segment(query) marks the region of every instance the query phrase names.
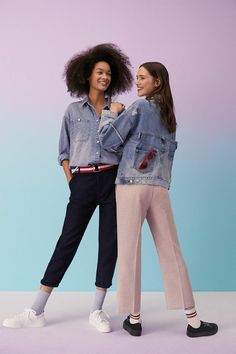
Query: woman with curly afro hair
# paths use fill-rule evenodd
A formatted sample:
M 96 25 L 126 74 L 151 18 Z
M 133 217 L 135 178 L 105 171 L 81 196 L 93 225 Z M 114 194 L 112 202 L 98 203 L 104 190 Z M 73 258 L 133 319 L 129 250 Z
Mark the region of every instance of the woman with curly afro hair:
M 105 151 L 101 146 L 98 133 L 101 113 L 105 109 L 109 109 L 112 96 L 128 91 L 132 88 L 133 79 L 130 69 L 130 60 L 115 44 L 107 43 L 89 48 L 71 58 L 66 66 L 64 74 L 68 90 L 72 96 L 80 98 L 81 99 L 70 104 L 67 109 L 63 118 L 59 143 L 59 163 L 63 167 L 70 190 L 70 196 L 63 227 L 61 235 L 57 243 L 53 254 L 41 281 L 41 285 L 33 305 L 22 313 L 4 321 L 3 325 L 10 328 L 33 327 L 41 327 L 45 325 L 44 309 L 48 299 L 54 287 L 58 287 L 65 273 L 74 257 L 89 222 L 97 206 L 99 206 L 99 245 L 96 278 L 96 289 L 94 302 L 89 317 L 89 322 L 100 332 L 111 332 L 111 326 L 108 318 L 102 308 L 107 289 L 112 285 L 112 279 L 115 267 L 117 255 L 117 237 L 115 191 L 115 181 L 120 155 Z M 90 260 L 88 251 L 88 261 Z

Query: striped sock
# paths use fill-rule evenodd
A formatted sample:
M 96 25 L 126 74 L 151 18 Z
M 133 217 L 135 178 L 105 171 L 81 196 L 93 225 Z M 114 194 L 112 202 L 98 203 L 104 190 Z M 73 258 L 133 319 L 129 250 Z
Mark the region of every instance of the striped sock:
M 190 309 L 185 309 L 185 312 L 187 319 L 188 324 L 194 328 L 199 328 L 201 324 L 200 320 L 197 314 L 195 307 L 194 307 Z
M 140 317 L 140 313 L 134 313 L 129 315 L 129 320 L 131 324 L 133 324 L 140 323 L 141 321 Z

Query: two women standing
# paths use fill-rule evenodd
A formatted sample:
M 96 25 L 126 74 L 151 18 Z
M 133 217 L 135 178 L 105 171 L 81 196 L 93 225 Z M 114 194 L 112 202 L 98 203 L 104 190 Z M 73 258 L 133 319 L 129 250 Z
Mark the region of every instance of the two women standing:
M 147 98 L 138 100 L 122 113 L 124 106 L 119 103 L 111 103 L 112 96 L 130 89 L 132 82 L 129 59 L 113 44 L 102 44 L 87 50 L 72 58 L 67 65 L 65 74 L 68 91 L 78 97 L 83 96 L 82 100 L 73 103 L 67 108 L 62 124 L 59 148 L 59 162 L 63 167 L 70 189 L 70 196 L 62 232 L 42 280 L 40 289 L 32 306 L 19 315 L 7 319 L 3 322 L 4 326 L 13 328 L 28 327 L 40 327 L 45 324 L 44 309 L 53 288 L 59 285 L 75 254 L 95 208 L 99 205 L 99 247 L 96 280 L 96 290 L 94 303 L 89 318 L 90 323 L 102 332 L 111 332 L 111 325 L 102 308 L 107 289 L 111 286 L 117 254 L 116 214 L 118 233 L 118 292 L 119 312 L 128 314 L 122 327 L 135 337 L 141 335 L 140 303 L 141 293 L 140 279 L 141 257 L 141 230 L 145 217 L 149 224 L 159 256 L 168 308 L 175 309 L 180 308 L 185 310 L 188 322 L 187 335 L 193 337 L 212 335 L 217 333 L 217 324 L 200 321 L 196 311 L 190 282 L 179 244 L 172 213 L 168 190 L 170 186 L 172 165 L 177 143 L 175 139 L 176 123 L 168 73 L 162 64 L 155 62 L 143 63 L 137 72 L 137 86 L 138 96 Z M 115 182 L 117 210 L 115 200 Z

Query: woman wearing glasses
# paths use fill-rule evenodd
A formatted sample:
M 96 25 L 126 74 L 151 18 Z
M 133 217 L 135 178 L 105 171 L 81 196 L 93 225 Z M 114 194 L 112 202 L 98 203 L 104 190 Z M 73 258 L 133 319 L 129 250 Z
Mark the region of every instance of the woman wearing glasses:
M 156 62 L 148 62 L 140 66 L 137 75 L 137 92 L 139 97 L 143 96 L 147 98 L 137 100 L 117 118 L 117 114 L 123 110 L 121 103 L 113 103 L 110 111 L 103 111 L 100 127 L 100 136 L 103 147 L 109 151 L 118 151 L 123 145 L 123 154 L 119 166 L 116 182 L 117 219 L 118 227 L 118 305 L 120 313 L 129 314 L 122 327 L 132 335 L 137 336 L 141 335 L 142 329 L 140 315 L 141 286 L 140 282 L 141 256 L 141 227 L 146 217 L 150 228 L 160 260 L 167 305 L 168 309 L 184 309 L 187 317 L 187 335 L 191 337 L 207 336 L 215 334 L 218 328 L 216 324 L 200 321 L 195 308 L 194 300 L 186 266 L 181 251 L 172 213 L 168 190 L 170 186 L 172 165 L 177 143 L 175 139 L 176 131 L 176 120 L 168 73 L 163 64 Z

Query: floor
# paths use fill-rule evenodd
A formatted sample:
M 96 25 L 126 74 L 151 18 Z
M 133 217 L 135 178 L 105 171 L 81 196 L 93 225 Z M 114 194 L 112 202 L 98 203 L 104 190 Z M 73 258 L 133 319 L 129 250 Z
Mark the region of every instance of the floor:
M 198 292 L 194 293 L 197 306 L 201 319 L 218 323 L 219 331 L 215 336 L 199 338 L 188 338 L 185 333 L 186 327 L 185 317 L 182 310 L 170 311 L 166 310 L 164 297 L 163 293 L 142 293 L 143 336 L 139 337 L 132 337 L 122 329 L 123 316 L 116 314 L 116 295 L 112 292 L 108 293 L 104 309 L 110 314 L 113 329 L 112 333 L 100 333 L 88 324 L 88 314 L 93 298 L 93 294 L 84 292 L 55 292 L 50 298 L 45 312 L 48 322 L 46 327 L 38 329 L 11 329 L 0 326 L 0 354 L 37 354 L 41 353 L 48 354 L 121 354 L 132 353 L 157 354 L 236 354 L 236 292 Z M 25 308 L 30 306 L 35 296 L 35 292 L 1 292 L 0 297 L 0 321 L 9 316 L 20 312 Z

